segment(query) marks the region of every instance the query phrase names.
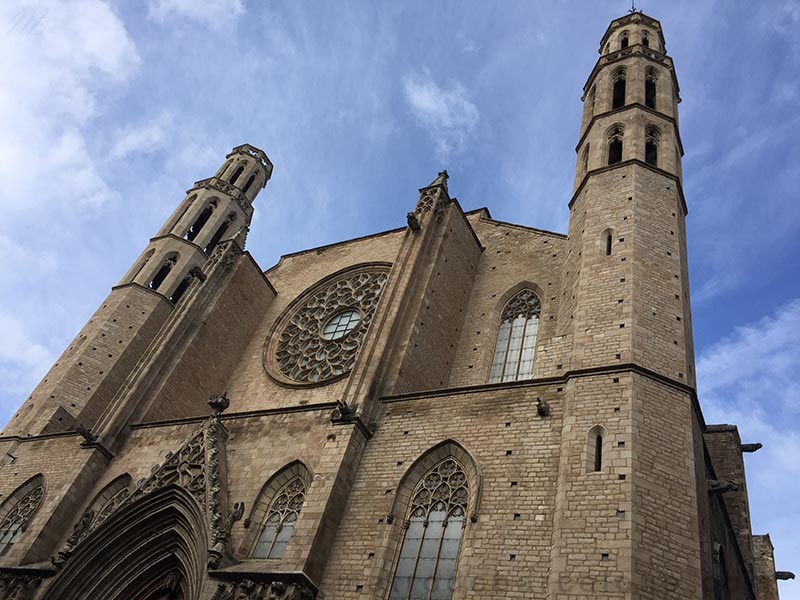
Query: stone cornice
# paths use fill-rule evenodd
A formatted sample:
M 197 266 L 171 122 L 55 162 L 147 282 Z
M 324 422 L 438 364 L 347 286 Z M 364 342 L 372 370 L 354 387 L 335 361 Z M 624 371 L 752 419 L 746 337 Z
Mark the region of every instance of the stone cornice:
M 214 176 L 195 182 L 194 186 L 185 192 L 187 195 L 196 190 L 204 189 L 221 192 L 234 199 L 247 217 L 251 217 L 254 209 L 245 195 L 238 187 Z
M 573 194 L 568 204 L 570 209 L 578 197 L 589 178 L 593 175 L 632 165 L 638 165 L 670 179 L 675 182 L 679 195 L 684 216 L 688 215 L 688 210 L 685 199 L 681 182 L 679 178 L 673 174 L 653 166 L 639 159 L 630 159 L 621 162 L 588 171 L 583 178 Z
M 667 55 L 661 53 L 651 48 L 638 44 L 634 44 L 629 47 L 612 52 L 599 58 L 583 87 L 584 97 L 589 90 L 600 70 L 623 60 L 633 57 L 638 57 L 647 59 L 666 68 L 670 73 L 672 79 L 678 104 L 681 102 L 680 93 L 680 88 L 675 71 L 672 59 Z
M 639 11 L 622 16 L 613 20 L 609 25 L 601 40 L 598 52 L 601 53 L 604 46 L 613 32 L 617 29 L 626 25 L 640 21 L 644 21 L 648 26 L 653 28 L 658 34 L 661 42 L 661 46 L 666 49 L 666 45 L 661 25 L 659 21 Z
M 597 120 L 625 112 L 631 109 L 638 109 L 651 114 L 671 123 L 675 132 L 676 141 L 682 157 L 684 154 L 680 132 L 677 120 L 673 117 L 646 106 L 638 102 L 634 102 L 621 107 L 594 115 L 587 125 L 576 146 L 575 151 L 578 152 L 593 126 Z

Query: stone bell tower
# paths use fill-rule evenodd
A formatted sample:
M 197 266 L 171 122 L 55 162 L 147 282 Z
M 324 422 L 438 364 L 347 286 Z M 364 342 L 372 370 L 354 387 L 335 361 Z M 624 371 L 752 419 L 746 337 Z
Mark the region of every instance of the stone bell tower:
M 140 256 L 39 384 L 5 429 L 4 435 L 35 435 L 95 427 L 135 366 L 171 316 L 180 314 L 183 307 L 182 301 L 193 284 L 206 280 L 204 268 L 216 246 L 225 240 L 234 239 L 242 249 L 253 212 L 252 202 L 271 176 L 273 166 L 263 151 L 246 144 L 234 148 L 214 176 L 197 182 Z
M 550 581 L 552 598 L 703 598 L 701 559 L 703 553 L 698 513 L 705 494 L 705 474 L 695 469 L 703 463 L 702 420 L 696 398 L 684 220 L 687 212 L 681 182 L 681 144 L 677 119 L 678 83 L 659 22 L 637 11 L 613 21 L 600 41 L 600 56 L 584 87 L 584 109 L 577 149 L 577 163 L 559 317 L 559 332 L 572 342 L 570 370 L 575 374 L 567 384 Z

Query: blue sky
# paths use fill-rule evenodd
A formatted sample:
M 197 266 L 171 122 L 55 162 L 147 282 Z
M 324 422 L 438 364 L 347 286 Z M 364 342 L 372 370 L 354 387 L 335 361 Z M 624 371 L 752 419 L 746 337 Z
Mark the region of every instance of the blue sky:
M 0 421 L 6 421 L 144 247 L 193 181 L 212 175 L 230 148 L 246 141 L 264 149 L 275 164 L 274 178 L 258 199 L 248 248 L 265 270 L 284 253 L 401 226 L 421 187 L 444 167 L 451 173 L 450 190 L 467 210 L 487 205 L 495 218 L 565 233 L 581 110 L 581 88 L 597 58 L 598 42 L 610 20 L 627 12 L 624 0 L 332 2 L 248 0 L 5 1 L 0 6 L 0 249 L 4 257 L 0 273 Z M 681 123 L 698 384 L 707 422 L 737 422 L 746 441 L 763 441 L 765 449 L 746 458 L 755 531 L 772 533 L 779 568 L 800 570 L 800 314 L 799 101 L 800 91 L 800 1 L 640 0 L 640 8 L 662 22 L 681 86 Z M 800 583 L 781 583 L 782 599 L 800 599 Z

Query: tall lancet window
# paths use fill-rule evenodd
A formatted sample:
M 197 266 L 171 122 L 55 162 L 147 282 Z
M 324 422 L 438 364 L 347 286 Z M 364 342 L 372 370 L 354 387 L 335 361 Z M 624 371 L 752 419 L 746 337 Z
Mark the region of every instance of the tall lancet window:
M 305 498 L 305 484 L 300 476 L 296 476 L 278 491 L 268 510 L 252 555 L 255 558 L 281 558 L 286 547 L 291 537 Z
M 523 289 L 507 303 L 502 313 L 495 351 L 491 368 L 489 382 L 511 381 L 530 378 L 533 372 L 534 355 L 538 331 L 540 311 L 540 302 L 538 296 L 531 289 Z
M 469 486 L 464 468 L 452 457 L 447 457 L 424 475 L 414 491 L 408 518 L 404 524 L 405 534 L 391 590 L 390 600 L 450 600 L 469 496 Z

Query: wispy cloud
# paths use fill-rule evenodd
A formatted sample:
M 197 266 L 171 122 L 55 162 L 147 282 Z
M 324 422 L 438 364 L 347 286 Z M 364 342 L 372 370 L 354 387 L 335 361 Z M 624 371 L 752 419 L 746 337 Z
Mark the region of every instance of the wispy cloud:
M 149 0 L 148 5 L 150 18 L 162 23 L 174 18 L 187 19 L 204 25 L 210 29 L 219 30 L 229 28 L 244 12 L 244 4 L 242 0 Z
M 168 139 L 168 130 L 172 121 L 171 114 L 163 113 L 156 118 L 146 123 L 127 126 L 117 131 L 112 145 L 109 152 L 109 157 L 113 159 L 121 159 L 133 154 L 149 154 L 161 150 Z
M 3 410 L 14 409 L 24 397 L 36 384 L 51 365 L 56 356 L 42 345 L 32 340 L 21 321 L 13 316 L 0 312 L 0 328 L 3 332 L 4 343 L 0 345 L 0 378 L 3 382 L 3 387 L 8 396 L 4 401 L 14 403 L 3 406 Z
M 800 299 L 796 299 L 772 314 L 738 327 L 734 332 L 703 351 L 697 362 L 698 388 L 707 423 L 737 423 L 744 441 L 762 441 L 766 446 L 758 454 L 748 458 L 748 479 L 751 503 L 754 507 L 754 531 L 759 532 L 769 531 L 778 549 L 777 560 L 784 563 L 800 552 L 800 515 L 796 507 L 785 502 L 785 498 L 796 497 L 800 494 L 800 434 L 797 429 L 800 418 Z
M 406 76 L 403 82 L 405 98 L 419 125 L 427 130 L 436 148 L 437 154 L 443 160 L 464 150 L 468 141 L 473 137 L 480 118 L 478 109 L 469 99 L 466 89 L 458 82 L 451 82 L 447 88 L 442 87 L 434 81 L 429 72 L 424 71 L 420 73 L 413 73 Z

